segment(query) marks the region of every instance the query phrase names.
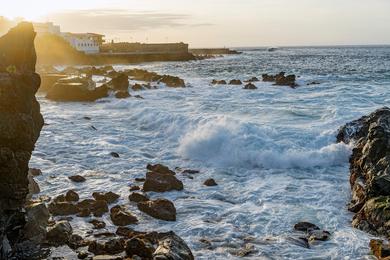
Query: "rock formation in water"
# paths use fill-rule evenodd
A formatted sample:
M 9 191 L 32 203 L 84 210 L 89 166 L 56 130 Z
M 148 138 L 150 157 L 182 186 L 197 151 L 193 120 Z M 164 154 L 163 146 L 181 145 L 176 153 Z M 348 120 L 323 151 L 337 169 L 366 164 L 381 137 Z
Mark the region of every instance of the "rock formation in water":
M 349 210 L 357 214 L 353 217 L 353 226 L 368 232 L 389 237 L 390 235 L 390 109 L 385 107 L 375 111 L 369 115 L 348 123 L 340 129 L 337 138 L 338 142 L 353 143 L 354 147 L 352 155 L 350 159 L 350 182 L 352 190 L 352 199 L 349 205 Z
M 22 239 L 25 222 L 25 216 L 23 209 L 28 191 L 28 163 L 43 124 L 43 119 L 40 113 L 40 107 L 35 95 L 40 85 L 40 76 L 35 72 L 36 56 L 34 45 L 35 32 L 31 23 L 21 23 L 0 38 L 0 255 L 1 259 L 7 259 L 12 252 L 16 244 Z

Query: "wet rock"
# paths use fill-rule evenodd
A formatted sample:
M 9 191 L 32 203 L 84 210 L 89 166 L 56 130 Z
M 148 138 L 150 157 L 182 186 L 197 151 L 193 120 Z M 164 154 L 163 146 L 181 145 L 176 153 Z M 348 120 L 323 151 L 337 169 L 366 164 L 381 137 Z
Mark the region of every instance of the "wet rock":
M 217 186 L 218 185 L 214 179 L 207 179 L 204 183 L 205 186 Z
M 145 182 L 146 179 L 144 178 L 135 178 L 135 181 L 138 182 Z
M 307 83 L 307 86 L 314 85 L 318 85 L 322 83 L 320 83 L 315 81 L 311 81 L 313 82 Z
M 144 99 L 142 96 L 138 95 L 134 95 L 135 98 L 140 99 Z
M 175 175 L 169 174 L 165 174 L 157 172 L 147 172 L 146 177 L 146 179 L 143 185 L 143 190 L 146 192 L 150 191 L 161 192 L 165 192 L 175 190 L 183 190 L 183 183 L 174 176 Z
M 134 255 L 136 255 L 140 257 L 148 259 L 152 259 L 154 250 L 154 247 L 150 244 L 139 238 L 132 238 L 126 242 L 126 254 L 131 257 Z
M 166 86 L 176 88 L 183 88 L 185 87 L 185 83 L 184 80 L 178 77 L 173 76 L 169 75 L 163 75 L 159 80 L 158 82 L 161 83 L 159 82 L 166 84 Z
M 107 83 L 108 88 L 115 90 L 126 91 L 128 90 L 129 86 L 128 76 L 124 73 L 120 73 L 114 77 L 109 83 Z
M 104 213 L 108 212 L 109 211 L 107 201 L 103 200 L 98 200 L 86 199 L 82 201 L 81 201 L 77 204 L 77 208 L 78 208 L 80 213 L 83 212 L 86 214 L 90 212 L 92 214 L 96 217 L 100 217 L 104 215 Z
M 125 240 L 121 238 L 114 238 L 112 239 L 111 239 L 104 244 L 104 249 L 107 254 L 112 255 L 120 253 L 124 251 L 125 249 Z
M 46 203 L 33 203 L 26 207 L 26 224 L 24 228 L 24 234 L 25 238 L 35 242 L 39 243 L 43 242 L 46 238 L 46 229 L 49 222 L 49 216 L 50 218 L 49 212 L 45 204 Z
M 40 92 L 46 92 L 59 80 L 64 79 L 68 77 L 68 75 L 59 73 L 58 72 L 56 73 L 42 73 L 40 74 L 41 78 L 41 85 L 39 89 Z
M 132 191 L 137 191 L 141 189 L 139 186 L 131 186 L 129 190 Z
M 183 240 L 174 233 L 173 232 L 169 232 L 164 236 L 160 239 L 158 247 L 153 254 L 154 259 L 158 259 L 183 260 L 191 260 L 195 259 L 190 249 Z
M 255 245 L 249 244 L 245 244 L 243 248 L 239 249 L 235 254 L 237 256 L 242 257 L 246 257 L 251 255 L 257 252 L 257 251 L 254 246 Z
M 111 204 L 118 200 L 120 197 L 119 195 L 112 192 L 103 193 L 101 192 L 94 192 L 92 195 L 96 201 L 101 200 L 105 201 L 109 204 Z
M 320 228 L 314 224 L 307 222 L 300 222 L 294 225 L 294 230 L 303 232 L 307 232 L 315 230 L 320 230 Z
M 310 245 L 307 237 L 289 237 L 288 236 L 287 241 L 295 245 L 305 248 L 310 248 Z
M 75 249 L 82 247 L 88 246 L 89 242 L 83 239 L 80 235 L 76 234 L 72 234 L 69 239 L 69 240 L 68 244 L 70 248 Z
M 79 196 L 74 190 L 69 190 L 66 194 L 65 196 L 65 200 L 69 202 L 75 202 L 79 201 Z
M 139 91 L 143 90 L 143 89 L 142 85 L 141 85 L 137 83 L 135 84 L 131 87 L 133 91 Z
M 216 80 L 214 79 L 211 83 L 211 84 L 216 85 L 225 85 L 228 83 L 224 80 Z
M 275 85 L 282 86 L 289 86 L 293 88 L 297 86 L 296 81 L 295 83 L 296 77 L 295 75 L 289 75 L 285 76 L 284 74 L 280 73 L 280 74 L 276 76 L 275 83 Z
M 195 170 L 185 169 L 187 170 L 183 170 L 182 173 L 185 174 L 197 174 L 201 172 L 199 170 Z
M 116 206 L 112 208 L 111 207 L 110 214 L 111 212 L 110 216 L 112 221 L 114 225 L 119 226 L 125 226 L 137 223 L 138 221 L 138 219 L 124 208 L 123 206 Z
M 94 226 L 94 229 L 102 229 L 106 227 L 106 225 L 104 221 L 102 221 L 95 219 L 93 219 L 88 222 Z
M 115 97 L 118 99 L 124 99 L 130 97 L 131 97 L 131 96 L 128 91 L 118 91 L 115 93 Z
M 73 215 L 77 213 L 78 213 L 79 210 L 77 206 L 71 203 L 67 202 L 53 202 L 48 205 L 48 209 L 51 214 L 55 216 L 62 216 Z
M 390 148 L 390 108 L 384 107 L 375 111 L 369 115 L 353 121 L 340 128 L 337 137 L 337 141 L 347 143 L 353 142 L 354 146 L 350 160 L 350 181 L 352 193 L 352 199 L 348 207 L 351 211 L 356 213 L 353 219 L 353 226 L 374 234 L 390 236 L 390 224 L 386 223 L 390 220 L 390 213 L 387 211 L 390 206 L 390 157 L 388 152 Z
M 111 152 L 110 155 L 115 158 L 119 158 L 121 156 L 119 154 L 115 152 Z
M 31 199 L 34 194 L 38 194 L 40 191 L 40 189 L 38 184 L 34 179 L 33 177 L 29 172 L 27 176 L 28 182 L 28 190 L 29 190 L 28 194 L 26 198 L 29 199 Z
M 99 241 L 91 241 L 88 247 L 88 251 L 96 255 L 101 255 L 105 254 L 105 247 L 103 242 Z
M 82 176 L 78 175 L 74 175 L 76 176 L 72 176 L 68 177 L 71 181 L 79 183 L 84 182 L 87 180 Z
M 176 219 L 176 209 L 173 203 L 170 201 L 166 199 L 158 199 L 156 200 L 140 202 L 137 205 L 139 210 L 155 218 L 168 221 L 175 221 Z
M 148 164 L 146 168 L 148 168 L 146 169 L 152 172 L 155 172 L 163 174 L 168 174 L 175 175 L 176 173 L 168 168 L 167 166 L 160 164 L 156 164 L 154 165 Z
M 252 78 L 244 82 L 250 83 L 254 82 L 258 82 L 260 80 L 256 77 L 252 77 Z
M 93 257 L 92 260 L 122 260 L 125 259 L 121 256 L 107 255 L 106 255 L 97 255 Z M 135 260 L 134 258 L 131 260 Z
M 73 77 L 73 78 L 60 79 L 57 83 L 50 88 L 47 93 L 46 98 L 55 101 L 62 101 L 67 102 L 76 101 L 74 102 L 80 101 L 91 102 L 108 96 L 108 89 L 106 85 L 97 88 L 94 82 L 89 78 L 77 78 Z
M 242 84 L 241 80 L 234 79 L 230 81 L 229 84 L 230 85 L 242 85 Z
M 252 90 L 257 89 L 257 88 L 254 84 L 250 83 L 249 83 L 245 85 L 243 89 L 247 89 Z
M 390 246 L 388 242 L 387 243 L 381 240 L 376 240 L 374 239 L 370 241 L 370 246 L 372 254 L 379 259 L 383 259 L 389 257 L 390 257 Z
M 136 203 L 141 202 L 148 201 L 149 199 L 150 198 L 146 195 L 140 193 L 134 192 L 133 193 L 129 195 L 129 200 L 133 202 L 138 202 Z
M 84 251 L 79 251 L 77 255 L 78 259 L 85 259 L 89 256 L 88 252 Z
M 38 176 L 42 175 L 42 171 L 39 169 L 34 168 L 30 168 L 29 171 L 29 173 L 30 175 L 35 177 Z
M 73 231 L 72 227 L 68 221 L 59 221 L 53 226 L 48 228 L 47 235 L 47 240 L 51 243 L 55 245 L 63 245 L 69 242 L 70 237 Z
M 320 241 L 325 241 L 329 240 L 331 235 L 330 232 L 323 230 L 312 230 L 310 231 L 309 232 L 309 239 L 308 237 L 309 242 Z

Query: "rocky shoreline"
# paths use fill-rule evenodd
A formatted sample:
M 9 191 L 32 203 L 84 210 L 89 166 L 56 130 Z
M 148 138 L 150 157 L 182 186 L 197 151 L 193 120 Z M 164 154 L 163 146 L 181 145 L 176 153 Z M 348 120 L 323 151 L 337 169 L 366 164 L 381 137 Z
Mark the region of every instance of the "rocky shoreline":
M 354 145 L 350 161 L 350 181 L 352 193 L 352 199 L 348 206 L 349 211 L 356 213 L 351 224 L 355 227 L 372 234 L 382 236 L 389 240 L 390 234 L 390 139 L 390 109 L 387 107 L 383 107 L 366 116 L 348 123 L 340 129 L 336 141 Z M 384 243 L 376 241 L 371 241 L 371 247 L 378 258 L 382 258 L 390 256 L 389 246 Z

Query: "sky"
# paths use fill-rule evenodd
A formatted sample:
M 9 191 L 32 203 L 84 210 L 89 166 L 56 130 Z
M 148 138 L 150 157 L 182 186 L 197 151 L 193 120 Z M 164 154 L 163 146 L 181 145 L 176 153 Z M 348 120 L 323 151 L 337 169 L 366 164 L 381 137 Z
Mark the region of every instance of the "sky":
M 187 42 L 192 47 L 244 47 L 267 46 L 349 45 L 390 44 L 390 0 L 190 0 L 33 0 L 11 0 L 1 6 L 0 15 L 11 19 L 22 17 L 28 20 L 45 22 L 51 21 L 61 26 L 61 31 L 80 32 L 93 32 L 105 34 L 107 40 L 122 41 L 155 42 Z

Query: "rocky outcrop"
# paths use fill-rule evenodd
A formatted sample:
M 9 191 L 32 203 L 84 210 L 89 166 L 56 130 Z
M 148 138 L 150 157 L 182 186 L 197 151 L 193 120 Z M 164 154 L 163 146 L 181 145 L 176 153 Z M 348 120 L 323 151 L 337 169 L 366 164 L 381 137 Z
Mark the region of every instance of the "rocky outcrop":
M 191 251 L 184 241 L 182 239 L 172 232 L 169 232 L 164 236 L 160 239 L 158 248 L 156 250 L 153 255 L 154 259 L 160 259 L 181 260 L 193 260 L 194 258 Z
M 152 167 L 148 165 L 148 170 L 149 170 L 146 174 L 146 179 L 143 186 L 143 190 L 146 192 L 151 191 L 160 192 L 164 192 L 174 190 L 183 190 L 183 183 L 175 177 L 175 173 L 167 168 L 161 167 Z
M 296 76 L 292 74 L 293 75 L 285 75 L 285 72 L 281 72 L 275 75 L 263 74 L 262 77 L 263 81 L 266 82 L 275 82 L 274 86 L 275 85 L 280 86 L 289 86 L 293 88 L 297 87 L 298 86 L 296 83 Z
M 95 83 L 93 82 L 91 78 L 75 77 L 71 77 L 58 80 L 56 84 L 51 87 L 47 92 L 46 98 L 55 101 L 76 101 L 74 102 L 81 101 L 92 102 L 98 99 L 103 98 L 108 96 L 108 87 L 105 85 L 97 88 Z
M 350 181 L 352 192 L 352 199 L 349 205 L 349 210 L 356 213 L 353 219 L 353 226 L 368 232 L 385 236 L 390 238 L 390 151 L 390 109 L 385 107 L 375 111 L 369 115 L 348 123 L 340 129 L 336 139 L 340 142 L 349 143 L 355 145 L 350 160 Z
M 35 32 L 31 23 L 21 23 L 0 38 L 0 162 L 0 258 L 6 258 L 11 254 L 14 246 L 22 236 L 22 229 L 25 223 L 25 214 L 22 210 L 28 190 L 28 163 L 43 124 L 43 119 L 40 113 L 40 107 L 35 97 L 41 81 L 39 75 L 35 73 L 36 55 L 34 45 Z
M 140 202 L 137 204 L 139 210 L 155 218 L 168 221 L 175 221 L 176 219 L 176 209 L 173 203 L 170 201 L 166 199 L 158 199 L 156 200 L 152 200 Z
M 245 85 L 243 89 L 253 90 L 258 88 L 253 84 L 253 83 L 249 83 Z

